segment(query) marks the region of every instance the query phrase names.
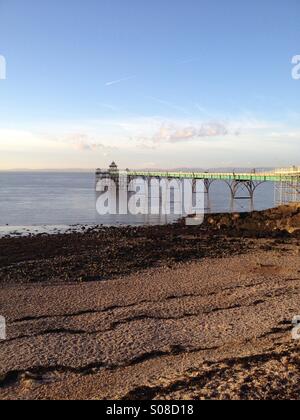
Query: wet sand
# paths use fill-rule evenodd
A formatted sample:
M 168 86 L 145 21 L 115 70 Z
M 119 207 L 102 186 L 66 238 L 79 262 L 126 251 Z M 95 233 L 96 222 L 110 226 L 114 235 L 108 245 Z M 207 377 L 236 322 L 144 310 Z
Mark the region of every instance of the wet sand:
M 4 239 L 0 241 L 0 309 L 0 313 L 7 318 L 8 340 L 0 342 L 0 399 L 300 399 L 299 342 L 292 339 L 292 318 L 300 313 L 300 240 L 296 236 L 267 234 L 258 239 L 252 234 L 209 230 L 205 227 L 187 228 L 181 225 L 167 227 L 105 230 L 48 237 Z

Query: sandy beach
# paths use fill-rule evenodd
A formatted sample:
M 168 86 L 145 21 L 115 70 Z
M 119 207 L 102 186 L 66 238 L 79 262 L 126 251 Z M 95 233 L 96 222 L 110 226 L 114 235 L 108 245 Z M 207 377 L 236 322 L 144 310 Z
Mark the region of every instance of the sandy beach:
M 300 239 L 296 227 L 299 210 L 286 209 L 244 216 L 215 216 L 200 227 L 187 227 L 183 224 L 161 227 L 93 229 L 80 233 L 22 238 L 5 238 L 0 240 L 0 312 L 7 320 L 7 340 L 0 343 L 0 399 L 7 399 L 228 399 L 299 399 L 299 341 L 292 339 L 292 318 L 300 313 Z

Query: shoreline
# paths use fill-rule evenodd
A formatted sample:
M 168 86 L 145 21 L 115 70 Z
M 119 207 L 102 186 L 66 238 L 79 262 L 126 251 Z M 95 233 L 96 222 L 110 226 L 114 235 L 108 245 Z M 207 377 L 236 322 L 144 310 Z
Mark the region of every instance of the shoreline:
M 13 225 L 0 226 L 0 239 L 22 237 L 30 237 L 41 235 L 53 235 L 62 234 L 79 233 L 84 230 L 96 227 L 96 225 L 84 224 L 80 224 L 76 225 L 33 225 L 11 226 Z
M 0 225 L 0 239 L 18 237 L 32 237 L 40 235 L 50 235 L 65 234 L 85 232 L 87 230 L 94 230 L 106 228 L 149 228 L 160 226 L 182 224 L 185 219 L 181 217 L 176 220 L 173 220 L 167 223 L 143 223 L 142 221 L 138 221 L 135 223 L 128 223 L 120 222 L 115 224 L 99 223 L 57 224 L 34 224 L 16 225 L 8 224 Z M 270 207 L 269 209 L 263 210 L 256 210 L 251 213 L 246 210 L 237 212 L 233 211 L 223 212 L 213 212 L 205 213 L 205 219 L 223 217 L 230 217 L 238 214 L 242 216 L 246 215 L 247 216 L 251 214 L 271 212 L 275 210 L 279 207 Z
M 219 258 L 241 254 L 262 249 L 275 249 L 286 242 L 296 244 L 300 235 L 300 205 L 281 207 L 267 211 L 242 214 L 224 214 L 208 215 L 201 226 L 186 226 L 184 219 L 177 223 L 166 225 L 113 227 L 97 226 L 90 227 L 72 226 L 66 233 L 57 231 L 53 234 L 39 233 L 34 235 L 0 237 L 0 285 L 11 283 L 26 284 L 43 282 L 52 283 L 103 281 L 153 268 L 166 266 L 171 267 L 177 264 L 201 260 L 205 258 Z

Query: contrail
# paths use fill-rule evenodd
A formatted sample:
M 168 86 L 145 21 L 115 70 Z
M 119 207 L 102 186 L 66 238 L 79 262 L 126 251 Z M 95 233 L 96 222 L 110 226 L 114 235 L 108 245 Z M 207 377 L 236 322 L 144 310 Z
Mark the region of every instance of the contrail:
M 176 105 L 168 101 L 158 98 L 150 96 L 146 97 L 146 98 L 157 102 L 168 107 L 180 112 L 188 115 L 189 114 L 187 110 L 184 108 Z
M 107 82 L 107 83 L 104 85 L 108 87 L 114 85 L 121 83 L 125 81 L 131 80 L 137 77 L 135 76 L 130 76 L 132 77 L 128 77 L 112 81 Z

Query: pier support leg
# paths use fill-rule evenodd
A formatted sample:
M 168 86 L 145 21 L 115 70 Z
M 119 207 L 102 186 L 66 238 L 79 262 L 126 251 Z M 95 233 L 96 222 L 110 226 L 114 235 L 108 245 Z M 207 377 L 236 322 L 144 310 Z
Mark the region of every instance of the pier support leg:
M 254 195 L 256 190 L 263 182 L 256 181 L 250 180 L 241 181 L 239 180 L 234 180 L 230 182 L 226 181 L 226 182 L 230 189 L 231 195 L 231 203 L 230 207 L 232 212 L 234 211 L 234 204 L 236 200 L 249 200 L 250 202 L 250 212 L 254 211 Z
M 207 213 L 211 211 L 210 191 L 211 184 L 214 182 L 214 179 L 203 179 L 204 186 L 205 202 L 205 207 L 204 209 Z M 197 192 L 196 191 L 196 179 L 193 179 L 193 193 Z
M 214 180 L 210 179 L 204 179 L 205 193 L 205 212 L 210 213 L 212 208 L 211 207 L 210 192 L 210 188 Z

